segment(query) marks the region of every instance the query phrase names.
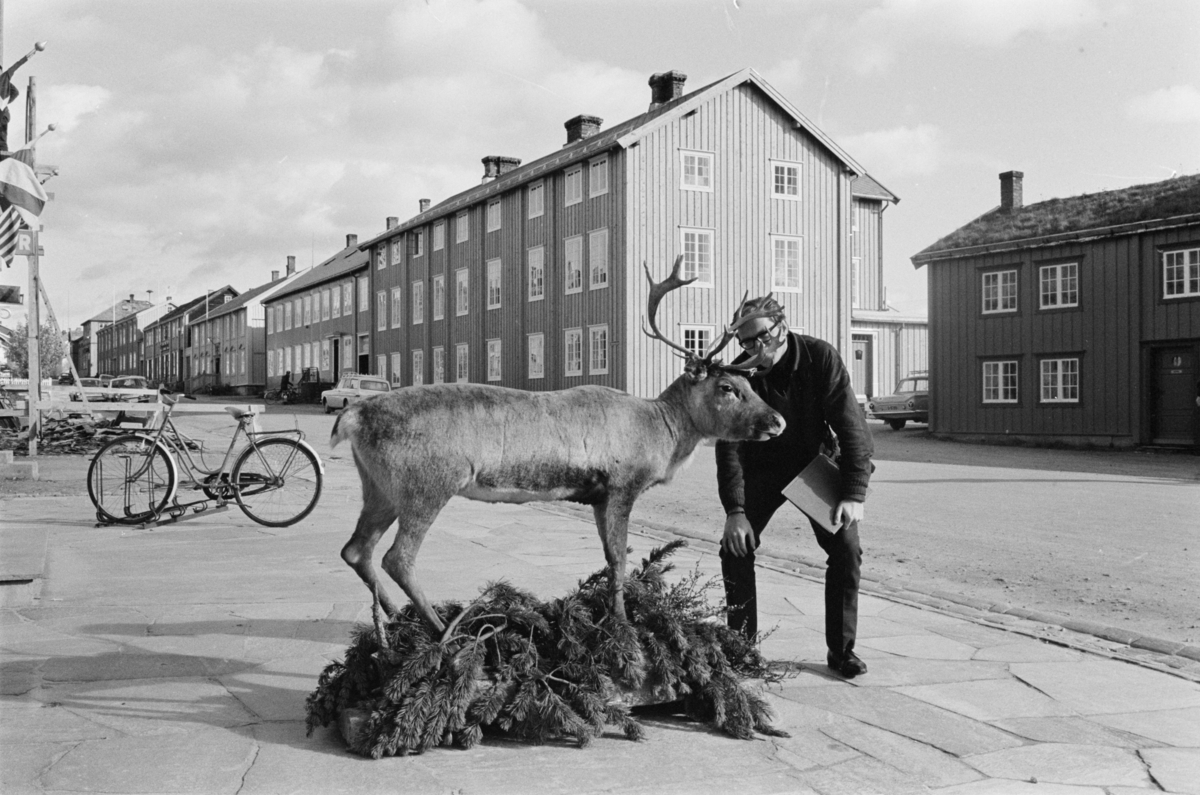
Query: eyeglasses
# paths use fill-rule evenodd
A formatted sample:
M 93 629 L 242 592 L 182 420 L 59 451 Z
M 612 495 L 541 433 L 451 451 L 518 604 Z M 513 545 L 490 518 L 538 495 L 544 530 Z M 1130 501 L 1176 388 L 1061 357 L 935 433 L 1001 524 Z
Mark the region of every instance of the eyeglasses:
M 760 346 L 765 346 L 777 339 L 774 334 L 775 329 L 779 326 L 779 322 L 776 323 L 753 337 L 745 339 L 738 339 L 739 345 L 745 350 L 750 351 Z

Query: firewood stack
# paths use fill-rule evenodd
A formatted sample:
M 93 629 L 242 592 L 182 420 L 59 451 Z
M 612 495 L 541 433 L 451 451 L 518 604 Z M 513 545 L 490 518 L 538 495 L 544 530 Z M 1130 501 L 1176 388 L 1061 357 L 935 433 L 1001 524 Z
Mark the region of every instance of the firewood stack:
M 41 436 L 38 443 L 39 454 L 56 455 L 74 455 L 94 452 L 110 438 L 128 432 L 111 420 L 98 418 L 94 419 L 85 415 L 59 415 L 49 414 L 43 416 Z M 17 455 L 27 455 L 29 431 L 25 429 L 18 431 L 7 428 L 0 428 L 0 450 L 11 450 Z

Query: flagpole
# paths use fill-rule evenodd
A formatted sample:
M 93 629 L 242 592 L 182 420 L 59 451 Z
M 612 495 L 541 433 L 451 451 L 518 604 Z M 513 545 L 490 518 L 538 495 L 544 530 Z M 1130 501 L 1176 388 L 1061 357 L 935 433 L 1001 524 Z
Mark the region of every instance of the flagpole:
M 29 308 L 27 318 L 29 369 L 29 419 L 28 454 L 30 458 L 36 457 L 40 430 L 41 371 L 40 364 L 40 300 L 39 267 L 40 235 L 34 234 L 33 254 L 27 257 L 29 276 Z M 26 141 L 35 140 L 36 120 L 35 78 L 30 76 L 26 97 Z M 32 162 L 29 167 L 36 169 L 36 149 L 31 148 L 30 155 Z

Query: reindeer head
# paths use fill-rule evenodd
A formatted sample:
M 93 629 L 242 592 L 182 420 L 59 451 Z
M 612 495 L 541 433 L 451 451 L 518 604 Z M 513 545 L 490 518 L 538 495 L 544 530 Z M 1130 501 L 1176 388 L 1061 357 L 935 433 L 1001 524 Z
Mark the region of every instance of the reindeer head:
M 725 364 L 715 356 L 735 337 L 737 328 L 753 320 L 771 315 L 769 310 L 753 311 L 741 316 L 748 294 L 743 298 L 732 325 L 725 328 L 721 337 L 702 356 L 665 337 L 657 328 L 656 313 L 662 298 L 671 291 L 692 283 L 695 279 L 681 279 L 679 273 L 683 259 L 682 255 L 676 258 L 670 275 L 663 282 L 655 283 L 644 263 L 650 289 L 644 333 L 666 344 L 685 360 L 684 371 L 677 383 L 684 382 L 691 386 L 687 391 L 688 414 L 704 436 L 736 441 L 749 440 L 764 440 L 782 433 L 785 423 L 781 415 L 772 409 L 751 389 L 744 374 L 754 371 L 764 360 L 765 352 L 761 349 L 746 361 L 736 364 Z

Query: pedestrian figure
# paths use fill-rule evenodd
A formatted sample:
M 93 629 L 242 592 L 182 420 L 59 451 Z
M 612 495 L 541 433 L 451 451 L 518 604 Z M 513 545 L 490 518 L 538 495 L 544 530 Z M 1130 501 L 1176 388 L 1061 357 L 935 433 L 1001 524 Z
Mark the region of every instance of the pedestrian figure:
M 718 442 L 716 452 L 719 495 L 727 516 L 720 551 L 730 627 L 752 637 L 757 633 L 755 554 L 763 531 L 775 511 L 784 503 L 783 489 L 823 450 L 837 455 L 843 493 L 832 518 L 840 530 L 833 534 L 811 522 L 817 541 L 828 556 L 825 585 L 825 617 L 828 666 L 847 678 L 863 674 L 868 666 L 854 653 L 861 557 L 859 530 L 872 464 L 873 445 L 844 364 L 836 349 L 825 341 L 789 331 L 783 307 L 770 295 L 742 303 L 733 320 L 737 338 L 745 352 L 737 361 L 762 352 L 760 369 L 748 378 L 752 389 L 785 418 L 786 428 L 780 436 L 761 442 Z M 737 320 L 752 313 L 762 314 L 738 327 Z

